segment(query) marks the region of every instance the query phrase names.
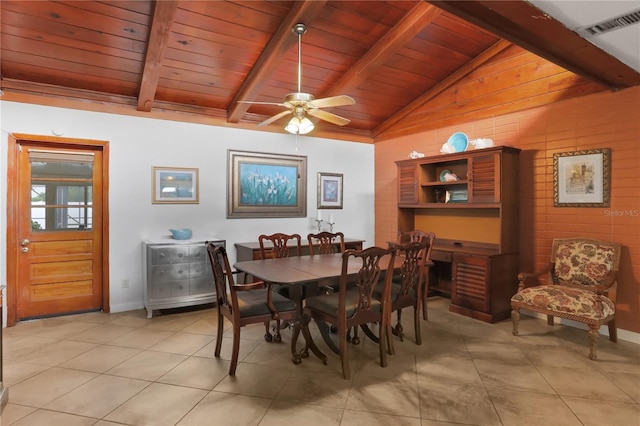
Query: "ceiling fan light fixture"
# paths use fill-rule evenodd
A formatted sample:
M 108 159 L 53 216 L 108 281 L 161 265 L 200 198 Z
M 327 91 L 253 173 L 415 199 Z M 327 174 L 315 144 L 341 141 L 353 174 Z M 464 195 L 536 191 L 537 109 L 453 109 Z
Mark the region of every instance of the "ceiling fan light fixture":
M 302 135 L 306 134 L 310 132 L 315 128 L 313 122 L 306 117 L 298 118 L 300 117 L 293 117 L 285 127 L 286 131 L 292 134 L 298 134 Z
M 287 108 L 287 110 L 274 115 L 258 124 L 258 126 L 264 126 L 272 123 L 280 119 L 291 115 L 293 116 L 285 127 L 285 131 L 295 135 L 306 134 L 314 130 L 315 125 L 309 117 L 320 120 L 326 121 L 336 125 L 343 126 L 349 124 L 350 120 L 327 111 L 323 111 L 322 108 L 329 108 L 356 104 L 354 99 L 346 95 L 339 95 L 316 99 L 312 94 L 301 91 L 301 70 L 302 66 L 301 55 L 301 37 L 307 30 L 306 24 L 298 23 L 292 28 L 292 32 L 298 37 L 298 50 L 297 91 L 286 95 L 282 103 L 247 101 L 237 101 L 243 103 L 269 105 L 273 105 Z

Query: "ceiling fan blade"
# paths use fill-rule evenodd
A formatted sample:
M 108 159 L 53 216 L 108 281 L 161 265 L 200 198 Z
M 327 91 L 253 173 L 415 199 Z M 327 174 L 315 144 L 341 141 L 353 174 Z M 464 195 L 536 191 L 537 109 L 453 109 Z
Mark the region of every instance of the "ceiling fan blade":
M 285 110 L 258 124 L 258 126 L 262 126 L 267 125 L 279 119 L 288 115 L 292 114 L 292 110 Z
M 336 96 L 318 99 L 313 100 L 307 103 L 311 106 L 317 108 L 334 107 L 338 106 L 351 105 L 357 103 L 354 99 L 349 96 L 345 95 Z
M 271 102 L 267 102 L 249 101 L 236 101 L 239 103 L 253 104 L 262 105 L 271 105 L 284 107 L 288 107 L 288 106 L 282 103 Z
M 310 115 L 337 125 L 342 126 L 349 124 L 351 120 L 342 117 L 332 113 L 318 109 L 310 109 L 306 111 Z

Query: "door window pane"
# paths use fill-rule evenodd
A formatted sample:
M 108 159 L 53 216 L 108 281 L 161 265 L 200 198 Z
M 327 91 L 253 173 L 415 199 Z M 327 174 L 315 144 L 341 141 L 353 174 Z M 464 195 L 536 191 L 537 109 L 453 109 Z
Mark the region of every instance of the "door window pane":
M 35 158 L 31 156 L 31 231 L 48 231 L 87 230 L 92 228 L 92 219 L 93 189 L 92 185 L 93 169 L 93 163 L 86 161 L 74 161 L 75 157 L 51 158 Z

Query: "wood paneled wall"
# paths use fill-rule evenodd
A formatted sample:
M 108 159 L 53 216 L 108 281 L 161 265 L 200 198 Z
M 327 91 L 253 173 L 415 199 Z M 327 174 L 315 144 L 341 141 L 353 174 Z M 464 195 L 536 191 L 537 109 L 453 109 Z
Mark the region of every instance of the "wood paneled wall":
M 602 92 L 520 111 L 428 130 L 421 133 L 378 142 L 375 146 L 376 212 L 376 244 L 385 245 L 387 241 L 395 240 L 397 229 L 397 186 L 395 161 L 407 158 L 409 152 L 416 150 L 427 155 L 438 155 L 441 146 L 453 132 L 463 131 L 472 139 L 483 137 L 492 139 L 496 145 L 510 145 L 521 149 L 520 166 L 520 270 L 540 269 L 549 261 L 551 239 L 556 238 L 583 236 L 618 242 L 623 245 L 623 250 L 618 282 L 617 324 L 619 329 L 640 333 L 640 86 L 618 92 Z M 563 208 L 553 206 L 553 153 L 564 152 L 611 147 L 611 202 L 608 208 Z

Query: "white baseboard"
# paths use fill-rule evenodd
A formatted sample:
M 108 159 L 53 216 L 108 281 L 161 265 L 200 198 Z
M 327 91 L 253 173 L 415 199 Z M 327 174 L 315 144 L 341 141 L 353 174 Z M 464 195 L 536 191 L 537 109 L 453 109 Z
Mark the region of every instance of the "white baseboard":
M 618 340 L 621 340 L 636 344 L 640 344 L 640 333 L 638 333 L 618 328 L 617 333 Z M 557 317 L 554 317 L 555 323 L 565 325 L 583 330 L 588 330 L 588 326 L 585 324 L 570 320 Z M 521 314 L 545 320 L 547 319 L 546 315 L 521 309 Z M 600 335 L 609 336 L 608 326 L 604 325 L 599 330 Z
M 134 302 L 134 303 L 112 304 L 110 307 L 110 311 L 111 313 L 115 313 L 144 309 L 144 303 L 138 302 Z

